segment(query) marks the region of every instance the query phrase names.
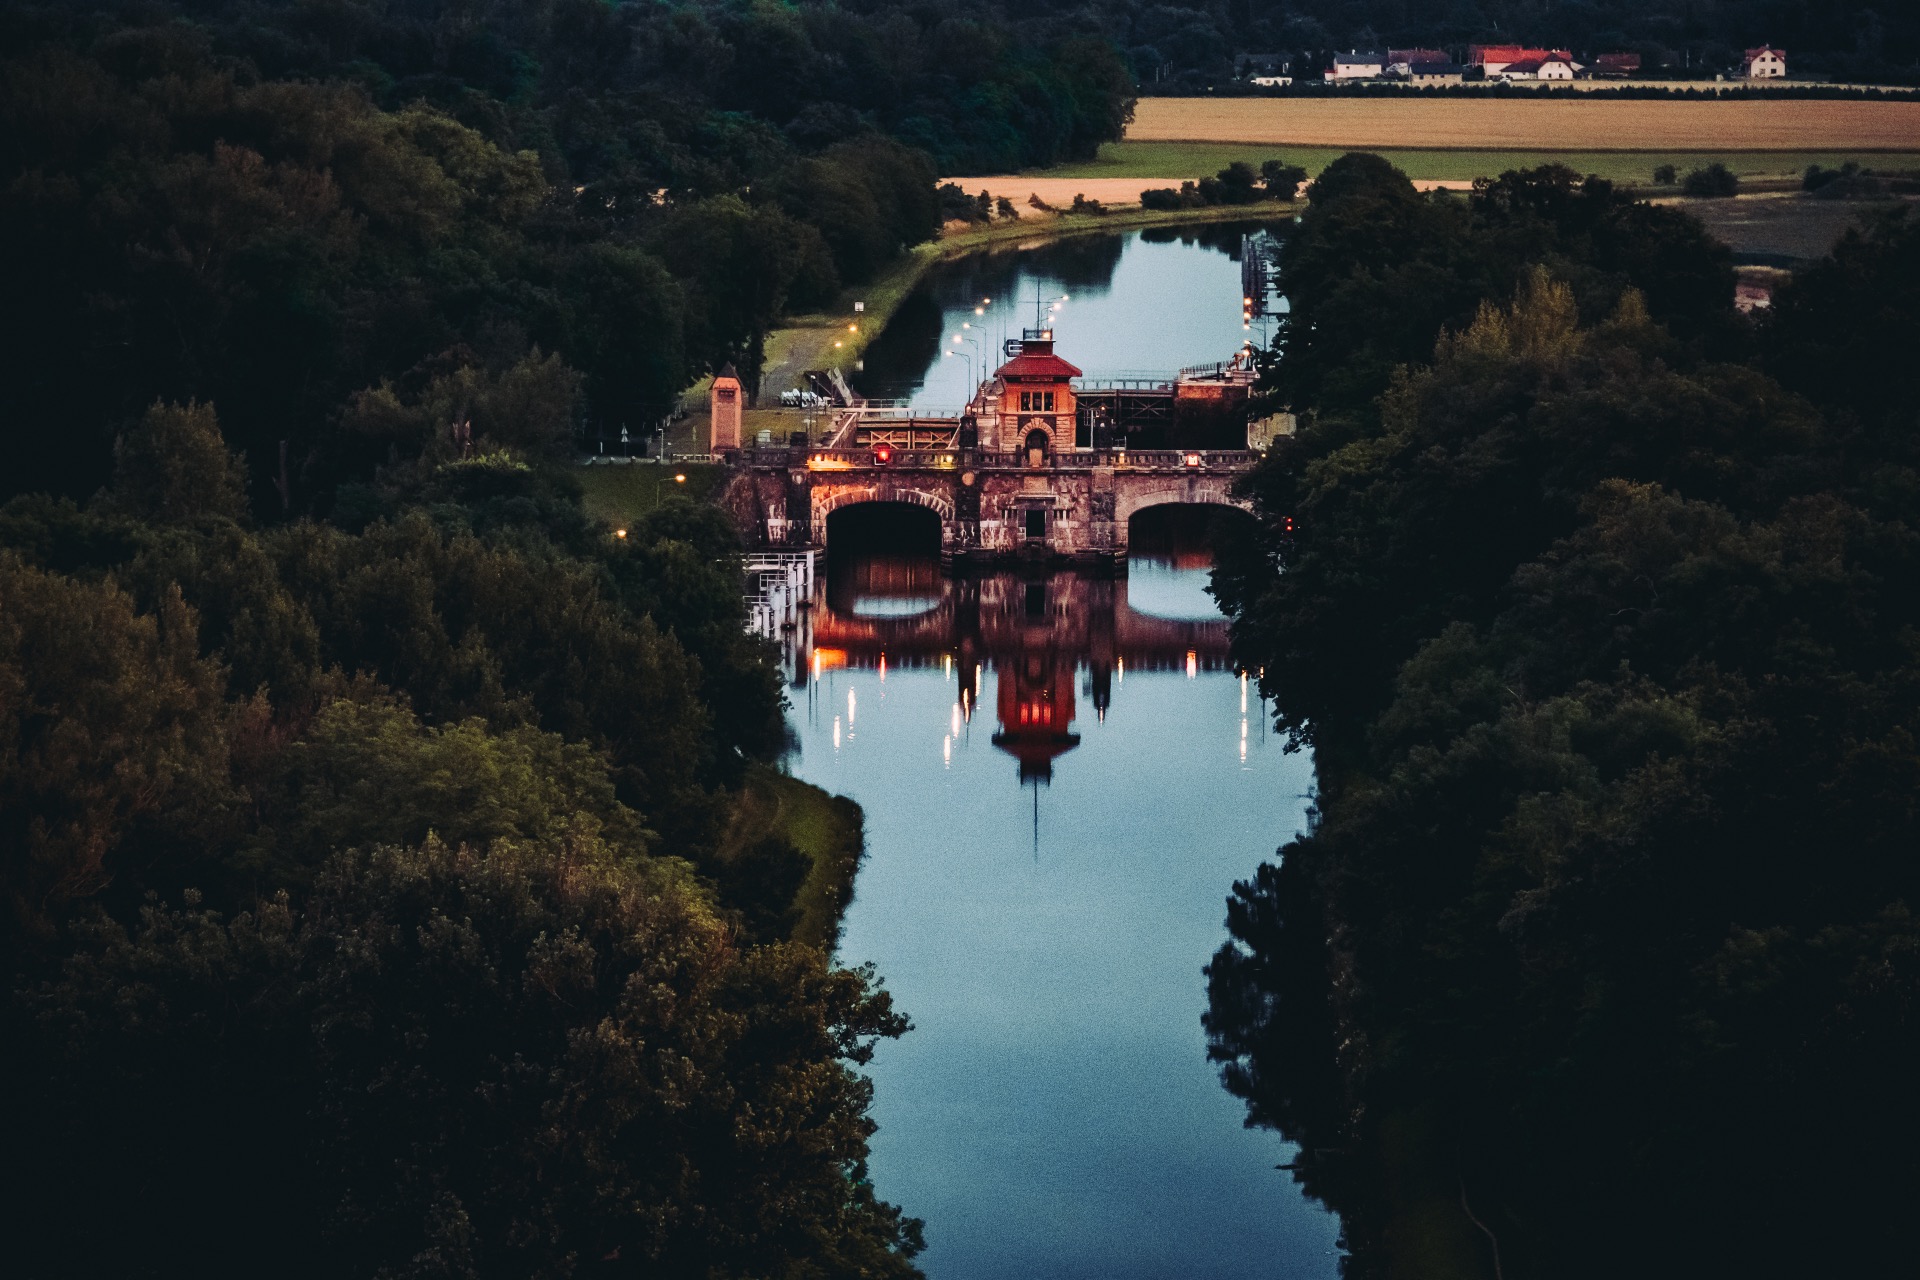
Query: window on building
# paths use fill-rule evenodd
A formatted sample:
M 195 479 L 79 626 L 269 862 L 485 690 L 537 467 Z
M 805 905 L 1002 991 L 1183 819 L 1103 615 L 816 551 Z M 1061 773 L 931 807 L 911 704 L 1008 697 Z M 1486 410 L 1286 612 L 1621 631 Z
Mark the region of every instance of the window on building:
M 1044 412 L 1049 413 L 1055 411 L 1055 393 L 1051 391 L 1022 391 L 1020 395 L 1020 411 L 1025 412 Z

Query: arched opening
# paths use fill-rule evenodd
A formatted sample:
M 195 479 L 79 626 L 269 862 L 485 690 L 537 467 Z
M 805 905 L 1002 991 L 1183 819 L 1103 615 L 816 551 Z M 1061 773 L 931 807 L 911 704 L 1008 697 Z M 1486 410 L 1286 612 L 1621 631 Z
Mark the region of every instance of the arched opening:
M 1168 502 L 1143 508 L 1128 518 L 1128 606 L 1140 612 L 1167 619 L 1192 620 L 1218 619 L 1220 610 L 1207 590 L 1216 546 L 1237 527 L 1252 522 L 1250 514 L 1225 504 L 1189 504 Z
M 1028 465 L 1032 467 L 1040 467 L 1045 465 L 1049 444 L 1049 437 L 1044 430 L 1036 428 L 1028 432 L 1024 444 Z
M 828 606 L 843 612 L 865 617 L 904 617 L 937 608 L 944 596 L 945 585 L 940 566 L 941 524 L 938 513 L 927 507 L 901 502 L 862 502 L 841 507 L 828 514 L 826 581 Z

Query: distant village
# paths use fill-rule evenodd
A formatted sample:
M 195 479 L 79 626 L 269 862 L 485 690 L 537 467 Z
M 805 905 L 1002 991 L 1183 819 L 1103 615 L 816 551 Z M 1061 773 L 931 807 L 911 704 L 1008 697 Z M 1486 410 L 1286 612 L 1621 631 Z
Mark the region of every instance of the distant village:
M 1486 82 L 1567 82 L 1592 79 L 1628 80 L 1641 74 L 1641 56 L 1630 51 L 1595 54 L 1590 62 L 1579 62 L 1568 50 L 1505 45 L 1471 45 L 1463 62 L 1449 51 L 1437 49 L 1354 50 L 1333 56 L 1328 68 L 1298 77 L 1303 81 L 1322 79 L 1328 83 L 1394 83 L 1425 86 Z M 1293 85 L 1296 80 L 1290 60 L 1283 55 L 1244 53 L 1235 58 L 1236 76 L 1254 86 L 1275 87 Z M 1765 45 L 1745 50 L 1730 75 L 1750 80 L 1782 79 L 1787 75 L 1786 52 Z

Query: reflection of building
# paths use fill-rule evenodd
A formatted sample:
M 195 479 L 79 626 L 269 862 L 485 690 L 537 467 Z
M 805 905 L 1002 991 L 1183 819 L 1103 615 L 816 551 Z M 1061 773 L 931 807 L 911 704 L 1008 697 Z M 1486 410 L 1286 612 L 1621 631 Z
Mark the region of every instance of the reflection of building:
M 1075 716 L 1075 687 L 1076 665 L 1071 655 L 1062 655 L 1049 646 L 1021 654 L 996 670 L 996 710 L 1001 730 L 993 735 L 992 743 L 1017 757 L 1021 781 L 1051 779 L 1053 759 L 1080 744 L 1080 735 L 1069 730 Z
M 817 588 L 814 606 L 792 637 L 788 660 L 796 690 L 829 668 L 894 669 L 952 664 L 958 678 L 960 712 L 970 721 L 989 666 L 995 682 L 996 745 L 1016 758 L 1022 782 L 1050 781 L 1053 761 L 1080 743 L 1073 728 L 1081 695 L 1089 696 L 1094 716 L 1103 718 L 1128 671 L 1218 671 L 1231 666 L 1225 619 L 1186 620 L 1153 616 L 1130 607 L 1128 580 L 1084 576 L 1070 572 L 949 579 L 885 556 L 869 564 L 836 564 Z

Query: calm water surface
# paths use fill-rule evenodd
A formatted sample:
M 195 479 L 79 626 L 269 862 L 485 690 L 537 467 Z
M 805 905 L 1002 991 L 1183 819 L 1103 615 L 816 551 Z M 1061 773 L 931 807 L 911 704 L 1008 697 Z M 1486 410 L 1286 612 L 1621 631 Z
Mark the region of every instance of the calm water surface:
M 856 384 L 870 396 L 902 398 L 927 411 L 955 410 L 967 400 L 970 380 L 997 366 L 1001 340 L 1035 324 L 1036 313 L 1056 330 L 1058 351 L 1092 378 L 1171 373 L 1184 366 L 1229 359 L 1245 340 L 1266 340 L 1261 321 L 1243 329 L 1240 256 L 1243 234 L 1274 224 L 1238 223 L 1142 230 L 1115 236 L 1082 236 L 1040 245 L 1014 246 L 963 258 L 938 268 L 905 300 L 886 331 L 869 347 Z
M 1258 696 L 1227 662 L 1225 624 L 1204 591 L 1207 558 L 1169 534 L 1118 582 L 1047 573 L 949 581 L 930 556 L 904 553 L 916 534 L 905 512 L 897 525 L 840 528 L 813 614 L 793 647 L 795 774 L 863 805 L 868 849 L 839 951 L 845 963 L 873 963 L 916 1028 L 876 1056 L 872 1177 L 881 1194 L 927 1222 L 926 1272 L 935 1279 L 1336 1276 L 1338 1223 L 1275 1169 L 1294 1153 L 1277 1135 L 1242 1127 L 1243 1112 L 1205 1058 L 1203 965 L 1223 940 L 1225 895 L 1303 824 L 1312 763 L 1270 735 Z M 1240 339 L 1238 228 L 1186 238 L 1111 237 L 962 262 L 933 280 L 869 354 L 866 390 L 957 403 L 966 379 L 939 347 L 975 298 L 1070 294 L 1057 319 L 1062 351 L 1087 370 L 1171 369 L 1228 354 Z M 1150 530 L 1135 528 L 1136 548 L 1156 546 Z

